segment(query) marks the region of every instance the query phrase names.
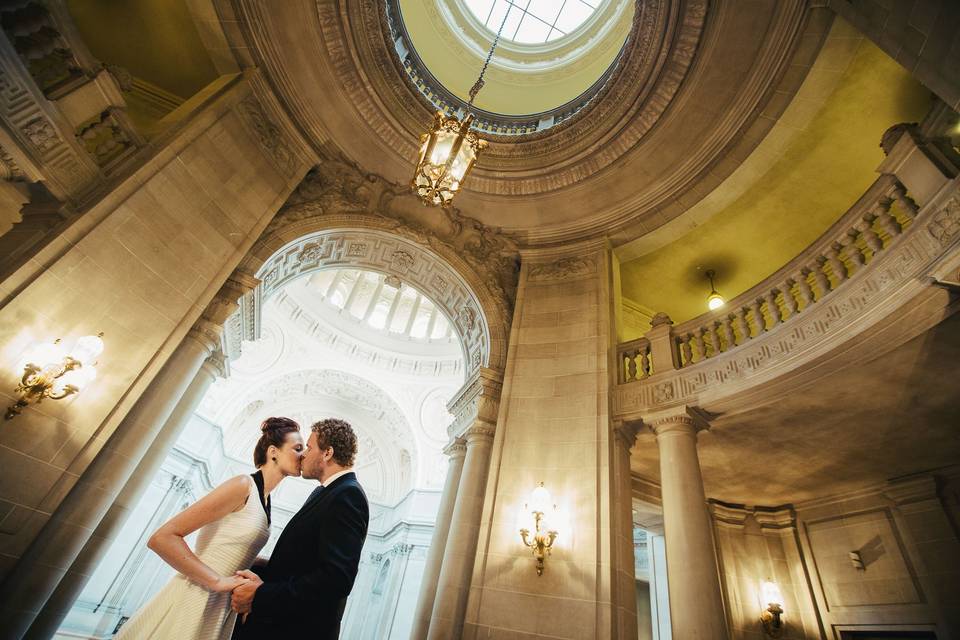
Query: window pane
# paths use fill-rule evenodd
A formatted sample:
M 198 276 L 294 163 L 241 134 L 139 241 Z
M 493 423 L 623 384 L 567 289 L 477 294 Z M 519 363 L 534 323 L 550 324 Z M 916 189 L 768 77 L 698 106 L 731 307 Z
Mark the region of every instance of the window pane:
M 524 43 L 541 43 L 545 42 L 551 29 L 549 25 L 531 15 L 528 14 L 524 16 L 514 40 Z

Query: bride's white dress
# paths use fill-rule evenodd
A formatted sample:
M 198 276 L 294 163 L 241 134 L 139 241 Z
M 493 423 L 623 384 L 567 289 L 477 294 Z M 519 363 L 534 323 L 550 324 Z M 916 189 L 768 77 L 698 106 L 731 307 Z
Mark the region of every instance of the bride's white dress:
M 230 610 L 230 592 L 214 593 L 192 582 L 181 574 L 177 574 L 139 611 L 123 625 L 115 638 L 122 640 L 229 640 L 236 621 L 236 614 Z M 203 562 L 222 575 L 229 576 L 238 570 L 248 568 L 270 536 L 266 514 L 259 498 L 259 491 L 252 477 L 247 476 L 250 482 L 250 494 L 243 508 L 201 528 L 198 535 L 195 552 Z

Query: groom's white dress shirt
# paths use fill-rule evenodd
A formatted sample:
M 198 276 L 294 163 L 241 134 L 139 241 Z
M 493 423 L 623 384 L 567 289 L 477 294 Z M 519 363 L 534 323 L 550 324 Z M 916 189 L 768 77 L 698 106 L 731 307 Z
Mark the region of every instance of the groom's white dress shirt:
M 349 469 L 345 469 L 341 471 L 334 474 L 321 483 L 321 486 L 326 487 L 333 483 L 336 479 L 348 473 L 353 473 L 353 468 Z

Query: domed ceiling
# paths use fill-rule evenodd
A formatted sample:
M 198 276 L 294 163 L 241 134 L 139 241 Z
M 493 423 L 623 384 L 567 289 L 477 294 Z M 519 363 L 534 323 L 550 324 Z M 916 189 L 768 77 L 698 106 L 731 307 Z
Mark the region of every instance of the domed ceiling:
M 802 82 L 819 51 L 834 14 L 798 0 L 769 3 L 708 3 L 704 0 L 647 0 L 597 3 L 596 14 L 628 5 L 629 34 L 610 67 L 598 51 L 581 59 L 612 71 L 592 101 L 560 124 L 524 135 L 495 137 L 456 203 L 464 213 L 514 236 L 520 243 L 532 245 L 608 234 L 618 244 L 647 233 L 681 214 L 729 175 L 768 132 Z M 405 68 L 408 55 L 393 37 L 388 12 L 392 0 L 366 2 L 293 0 L 268 7 L 243 0 L 239 16 L 247 29 L 245 43 L 307 136 L 318 146 L 333 144 L 365 168 L 401 185 L 410 181 L 419 136 L 428 125 L 434 106 L 410 79 Z M 463 47 L 454 80 L 446 81 L 452 91 L 462 91 L 477 78 L 477 50 L 451 37 L 444 12 L 471 14 L 465 0 L 403 0 L 404 23 L 418 41 Z M 416 7 L 436 8 L 439 19 L 414 16 Z M 576 36 L 576 31 L 544 44 L 544 48 Z M 490 28 L 475 17 L 477 30 Z

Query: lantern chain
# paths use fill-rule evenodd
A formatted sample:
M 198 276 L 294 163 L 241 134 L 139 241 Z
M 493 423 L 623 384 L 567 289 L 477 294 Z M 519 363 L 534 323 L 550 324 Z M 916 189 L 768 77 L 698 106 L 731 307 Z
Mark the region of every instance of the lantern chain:
M 496 48 L 503 29 L 507 20 L 510 11 L 513 7 L 513 3 L 509 0 L 507 0 L 508 7 L 486 59 L 477 80 L 471 88 L 469 92 L 470 99 L 468 103 L 468 107 L 472 107 L 475 98 L 484 85 L 484 76 Z

